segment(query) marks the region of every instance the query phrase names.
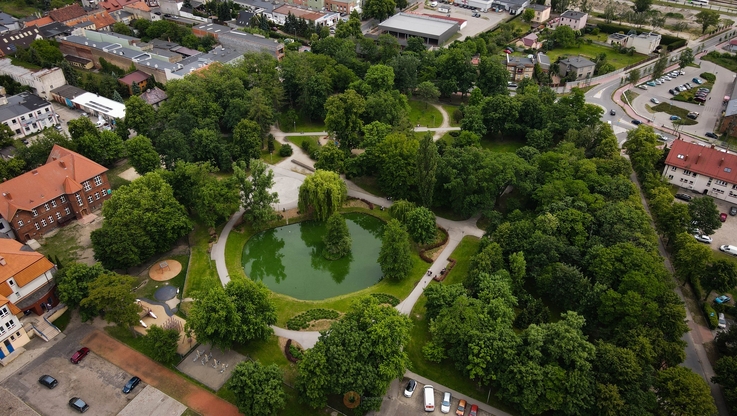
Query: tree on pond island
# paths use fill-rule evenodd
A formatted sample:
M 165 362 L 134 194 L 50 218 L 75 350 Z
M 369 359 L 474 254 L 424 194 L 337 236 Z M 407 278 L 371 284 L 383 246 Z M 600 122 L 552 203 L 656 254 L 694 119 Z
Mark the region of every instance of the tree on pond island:
M 384 277 L 394 280 L 401 280 L 406 278 L 412 268 L 413 263 L 411 255 L 411 251 L 408 233 L 396 219 L 392 219 L 387 225 L 385 229 L 378 261 L 381 267 Z
M 318 169 L 315 173 L 307 177 L 300 187 L 299 192 L 298 207 L 301 212 L 313 211 L 316 219 L 320 221 L 324 221 L 334 212 L 341 208 L 347 197 L 347 189 L 345 184 L 337 173 Z
M 406 351 L 410 333 L 411 323 L 408 317 L 402 315 L 394 308 L 382 305 L 375 298 L 367 296 L 356 301 L 345 315 L 331 326 L 330 331 L 322 332 L 316 345 L 305 352 L 304 357 L 299 363 L 299 373 L 296 387 L 300 394 L 301 399 L 314 409 L 327 405 L 327 396 L 335 394 L 341 395 L 353 391 L 364 397 L 357 409 L 359 415 L 371 410 L 378 410 L 392 380 L 402 376 L 409 362 Z
M 323 256 L 329 260 L 336 260 L 350 253 L 352 243 L 349 231 L 344 217 L 339 212 L 334 212 L 328 220 L 326 233 L 323 239 L 326 247 L 323 252 Z

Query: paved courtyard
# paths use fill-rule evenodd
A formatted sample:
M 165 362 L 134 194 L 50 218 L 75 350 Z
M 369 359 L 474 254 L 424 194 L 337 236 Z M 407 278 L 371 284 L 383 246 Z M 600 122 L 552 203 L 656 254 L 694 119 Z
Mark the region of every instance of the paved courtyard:
M 233 350 L 229 350 L 224 352 L 217 348 L 207 345 L 200 345 L 191 352 L 177 367 L 179 370 L 207 386 L 216 391 L 220 389 L 228 380 L 235 366 L 247 358 Z
M 180 416 L 187 408 L 181 403 L 168 396 L 159 390 L 151 386 L 146 386 L 117 416 Z

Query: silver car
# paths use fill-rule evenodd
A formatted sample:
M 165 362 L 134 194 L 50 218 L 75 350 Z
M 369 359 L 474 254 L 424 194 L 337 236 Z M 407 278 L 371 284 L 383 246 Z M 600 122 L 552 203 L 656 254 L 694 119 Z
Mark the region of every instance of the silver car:
M 709 244 L 713 241 L 711 237 L 706 235 L 700 234 L 694 234 L 694 237 L 697 241 Z

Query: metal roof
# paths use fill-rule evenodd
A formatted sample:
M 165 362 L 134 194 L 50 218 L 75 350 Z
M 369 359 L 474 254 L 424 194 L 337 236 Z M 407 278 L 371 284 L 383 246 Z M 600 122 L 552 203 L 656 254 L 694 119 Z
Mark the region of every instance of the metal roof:
M 382 30 L 404 33 L 424 34 L 430 37 L 439 37 L 451 30 L 456 31 L 460 28 L 457 23 L 425 16 L 412 15 L 412 14 L 399 13 L 380 23 L 378 27 Z

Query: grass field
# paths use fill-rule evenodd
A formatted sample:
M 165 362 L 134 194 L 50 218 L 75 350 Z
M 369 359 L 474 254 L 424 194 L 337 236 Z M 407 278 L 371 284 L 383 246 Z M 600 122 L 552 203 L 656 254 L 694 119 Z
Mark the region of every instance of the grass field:
M 295 123 L 288 121 L 284 115 L 277 116 L 278 126 L 283 132 L 320 132 L 325 130 L 324 122 L 316 122 L 309 120 L 300 114 Z
M 318 140 L 320 136 L 312 136 L 306 135 L 304 136 L 288 136 L 288 141 L 292 143 L 300 149 L 301 149 L 304 141 L 310 141 L 314 147 L 318 147 Z M 292 150 L 297 151 L 297 148 Z
M 454 250 L 450 257 L 456 260 L 456 264 L 443 282 L 445 284 L 450 284 L 461 283 L 464 281 L 471 263 L 470 258 L 477 253 L 480 242 L 480 238 L 473 236 L 465 236 Z
M 47 257 L 51 256 L 60 261 L 62 265 L 66 265 L 78 259 L 78 251 L 83 248 L 77 244 L 78 233 L 81 226 L 76 222 L 72 222 L 66 226 L 59 228 L 55 235 L 48 237 L 44 237 L 42 245 L 38 251 Z
M 481 142 L 481 147 L 488 150 L 501 153 L 504 152 L 508 152 L 513 153 L 518 149 L 525 146 L 525 143 L 516 141 L 498 141 L 483 139 Z
M 633 100 L 639 96 L 640 95 L 632 90 L 627 90 L 623 93 L 629 102 L 631 105 L 633 101 Z
M 692 125 L 697 124 L 697 121 L 688 118 L 687 115 L 690 111 L 674 105 L 667 103 L 661 103 L 651 108 L 656 112 L 664 112 L 671 115 L 675 115 L 681 117 L 680 123 L 686 125 Z
M 131 182 L 120 177 L 119 174 L 125 171 L 131 167 L 131 166 L 127 159 L 111 169 L 107 172 L 107 176 L 111 186 L 111 189 L 115 190 L 122 186 L 130 183 Z
M 442 107 L 446 112 L 448 114 L 450 126 L 452 127 L 456 127 L 460 126 L 460 124 L 454 121 L 453 118 L 453 114 L 459 107 L 455 105 L 447 104 L 441 104 Z
M 431 127 L 431 128 L 440 126 L 443 120 L 442 114 L 432 105 L 423 101 L 411 100 L 409 102 L 410 110 L 408 116 L 410 122 L 412 126 L 418 126 L 416 125 Z
M 720 54 L 717 56 L 718 53 L 711 52 L 702 57 L 703 60 L 709 61 L 725 68 L 732 72 L 737 72 L 737 60 L 734 55 L 730 54 Z
M 274 143 L 275 147 L 273 153 L 269 153 L 267 148 L 262 149 L 260 159 L 267 163 L 272 164 L 272 165 L 277 164 L 287 158 L 279 156 L 279 150 L 282 146 L 282 144 L 275 140 Z
M 72 311 L 71 309 L 67 309 L 63 314 L 56 319 L 53 323 L 59 330 L 63 332 L 71 321 L 71 315 Z
M 353 183 L 361 188 L 365 191 L 373 195 L 381 197 L 386 197 L 386 194 L 382 192 L 378 184 L 376 176 L 361 176 L 359 177 L 355 177 L 351 179 Z
M 639 54 L 629 55 L 620 53 L 611 48 L 595 44 L 584 44 L 577 47 L 562 49 L 554 49 L 548 52 L 547 54 L 551 62 L 555 62 L 557 58 L 564 55 L 569 56 L 575 56 L 580 55 L 592 60 L 602 53 L 606 54 L 607 58 L 605 61 L 611 64 L 617 69 L 623 68 L 630 65 L 635 64 L 646 59 L 645 55 Z
M 214 286 L 221 284 L 217 274 L 215 262 L 210 260 L 209 246 L 210 238 L 207 227 L 198 224 L 189 236 L 191 251 L 190 269 L 186 280 L 183 297 L 189 297 L 195 292 L 207 289 Z M 220 228 L 217 230 L 219 234 Z

